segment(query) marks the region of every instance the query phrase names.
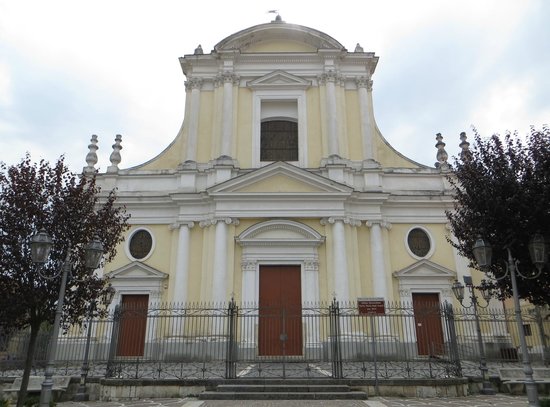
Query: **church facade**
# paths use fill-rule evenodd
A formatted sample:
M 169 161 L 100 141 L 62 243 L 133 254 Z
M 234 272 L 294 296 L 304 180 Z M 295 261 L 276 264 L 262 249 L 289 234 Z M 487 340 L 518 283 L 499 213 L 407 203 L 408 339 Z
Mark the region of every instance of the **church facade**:
M 449 169 L 442 139 L 437 137 L 437 166 L 430 167 L 414 162 L 390 146 L 377 127 L 374 117 L 372 87 L 378 56 L 358 46 L 351 53 L 333 37 L 312 28 L 285 23 L 279 17 L 272 22 L 247 28 L 220 41 L 209 54 L 199 46 L 194 53 L 180 58 L 186 89 L 185 119 L 178 135 L 164 151 L 144 164 L 128 169 L 119 168 L 122 139 L 117 135 L 107 172 L 98 174 L 98 183 L 105 191 L 117 187 L 119 200 L 131 215 L 131 225 L 116 257 L 104 270 L 117 291 L 114 304 L 155 303 L 227 302 L 232 298 L 241 303 L 319 303 L 333 300 L 352 303 L 363 297 L 394 301 L 441 303 L 454 301 L 450 285 L 470 272 L 466 262 L 446 240 L 450 237 L 445 211 L 453 208 L 452 194 L 446 176 Z M 95 173 L 97 141 L 93 137 L 84 173 Z

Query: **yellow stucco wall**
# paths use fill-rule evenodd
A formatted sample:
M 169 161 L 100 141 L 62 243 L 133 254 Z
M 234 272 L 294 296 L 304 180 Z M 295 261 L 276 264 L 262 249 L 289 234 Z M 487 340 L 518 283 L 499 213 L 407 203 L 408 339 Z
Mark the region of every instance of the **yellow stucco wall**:
M 248 168 L 252 167 L 252 140 L 253 134 L 252 111 L 252 91 L 247 88 L 239 88 L 238 93 L 238 106 L 239 108 L 237 116 L 237 131 L 235 132 L 236 146 L 236 157 L 239 163 L 242 168 Z

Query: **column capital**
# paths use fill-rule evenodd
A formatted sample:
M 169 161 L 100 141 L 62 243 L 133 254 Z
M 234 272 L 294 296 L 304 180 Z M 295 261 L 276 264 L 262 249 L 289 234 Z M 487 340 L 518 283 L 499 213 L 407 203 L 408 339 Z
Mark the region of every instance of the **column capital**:
M 238 218 L 226 217 L 219 218 L 213 217 L 199 221 L 199 225 L 202 229 L 203 228 L 213 225 L 215 225 L 220 222 L 222 222 L 228 225 L 239 225 L 240 222 Z
M 215 78 L 215 84 L 218 86 L 225 83 L 238 84 L 240 80 L 240 76 L 231 71 L 225 71 L 221 73 Z
M 186 91 L 187 90 L 198 89 L 200 90 L 202 86 L 203 82 L 204 81 L 200 78 L 195 77 L 191 77 L 184 83 Z
M 365 76 L 355 77 L 355 81 L 358 88 L 365 88 L 369 91 L 372 91 L 373 83 L 373 82 L 370 78 L 370 77 Z
M 384 220 L 367 220 L 365 223 L 366 226 L 370 228 L 375 225 L 377 225 L 388 230 L 389 230 L 392 228 L 392 224 L 391 223 Z
M 320 84 L 325 84 L 330 82 L 335 83 L 336 83 L 339 78 L 339 76 L 336 71 L 332 70 L 328 71 L 318 75 L 317 78 Z
M 170 230 L 180 229 L 183 225 L 184 226 L 188 228 L 191 229 L 195 226 L 195 222 L 193 221 L 177 221 L 177 222 L 170 224 L 169 227 Z
M 254 272 L 256 271 L 257 261 L 253 260 L 243 260 L 241 263 L 242 272 L 243 271 Z

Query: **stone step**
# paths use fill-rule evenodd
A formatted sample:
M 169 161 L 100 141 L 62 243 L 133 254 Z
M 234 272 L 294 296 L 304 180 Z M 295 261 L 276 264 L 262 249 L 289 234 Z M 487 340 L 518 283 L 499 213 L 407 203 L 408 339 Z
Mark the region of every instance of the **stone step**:
M 294 392 L 298 392 L 302 393 L 307 392 L 315 392 L 319 393 L 328 392 L 350 392 L 350 389 L 348 385 L 311 385 L 307 383 L 301 384 L 292 384 L 282 383 L 280 384 L 221 384 L 216 387 L 216 391 L 221 392 L 288 392 L 286 393 Z
M 368 395 L 364 392 L 357 391 L 339 392 L 264 392 L 245 392 L 205 391 L 199 395 L 199 400 L 366 400 Z

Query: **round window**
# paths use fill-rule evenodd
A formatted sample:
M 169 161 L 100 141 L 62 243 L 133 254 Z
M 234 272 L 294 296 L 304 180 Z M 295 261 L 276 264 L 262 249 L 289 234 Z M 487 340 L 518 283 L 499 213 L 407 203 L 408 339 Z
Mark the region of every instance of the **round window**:
M 411 252 L 415 255 L 419 257 L 426 257 L 430 251 L 431 245 L 429 237 L 427 233 L 422 229 L 418 228 L 414 228 L 409 232 L 407 240 L 408 246 Z
M 151 251 L 153 243 L 151 234 L 146 230 L 141 229 L 135 232 L 130 239 L 129 248 L 130 255 L 135 259 L 140 260 L 148 256 Z

